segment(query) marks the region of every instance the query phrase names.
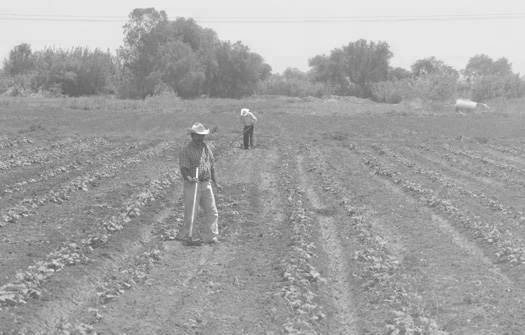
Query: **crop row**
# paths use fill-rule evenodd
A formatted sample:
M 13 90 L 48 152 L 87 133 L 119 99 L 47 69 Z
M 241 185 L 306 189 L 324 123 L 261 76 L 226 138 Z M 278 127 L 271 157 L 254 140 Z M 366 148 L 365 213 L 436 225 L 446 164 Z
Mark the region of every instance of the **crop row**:
M 10 138 L 6 136 L 0 138 L 0 150 L 2 150 L 8 148 L 13 148 L 21 145 L 28 144 L 32 144 L 33 140 L 23 136 L 21 137 Z
M 525 175 L 525 170 L 522 169 L 515 166 L 510 165 L 506 163 L 502 163 L 498 162 L 493 159 L 486 157 L 488 156 L 483 156 L 478 153 L 472 151 L 458 150 L 454 149 L 450 147 L 444 148 L 455 155 L 464 157 L 468 159 L 473 160 L 480 162 L 485 166 L 489 166 L 496 169 L 501 169 L 507 171 L 511 173 L 517 173 L 523 176 Z
M 362 158 L 363 163 L 375 174 L 389 180 L 394 184 L 399 186 L 402 190 L 410 194 L 428 207 L 436 209 L 450 217 L 454 222 L 461 225 L 469 230 L 475 237 L 483 240 L 491 245 L 496 249 L 495 256 L 501 261 L 516 265 L 525 263 L 525 250 L 521 244 L 512 238 L 512 233 L 507 229 L 493 222 L 485 222 L 470 213 L 466 213 L 457 207 L 448 199 L 442 198 L 431 189 L 425 187 L 418 183 L 408 179 L 404 178 L 400 172 L 389 166 L 385 166 L 376 158 L 370 155 L 365 154 Z
M 521 185 L 525 185 L 524 179 L 513 174 L 517 172 L 517 173 L 521 174 L 521 169 L 512 166 L 505 163 L 501 163 L 493 164 L 486 159 L 480 156 L 476 158 L 469 154 L 464 152 L 451 149 L 443 148 L 446 152 L 438 154 L 443 158 L 449 162 L 452 166 L 459 165 L 462 169 L 466 169 L 476 175 L 484 176 L 490 178 L 496 178 L 510 185 L 514 184 Z M 426 145 L 418 145 L 419 148 L 427 152 L 432 152 L 435 150 L 431 147 Z M 479 163 L 477 168 L 473 166 L 477 160 Z M 464 159 L 468 159 L 465 163 Z
M 484 148 L 485 147 L 499 152 L 517 157 L 525 158 L 525 150 L 523 150 L 523 145 L 524 145 L 523 141 L 518 140 L 514 137 L 512 141 L 504 140 L 506 141 L 493 141 L 495 140 L 487 141 L 480 141 L 479 138 L 473 138 L 462 136 L 462 142 L 468 142 L 476 144 L 482 143 Z
M 60 204 L 69 199 L 73 193 L 80 190 L 84 191 L 88 191 L 88 187 L 94 182 L 98 180 L 111 178 L 117 175 L 119 171 L 133 164 L 137 164 L 143 161 L 158 155 L 172 146 L 172 143 L 164 142 L 121 161 L 109 163 L 93 171 L 88 172 L 71 180 L 55 189 L 50 190 L 44 194 L 25 199 L 13 206 L 1 212 L 1 216 L 3 223 L 0 220 L 0 226 L 10 223 L 14 223 L 21 218 L 33 215 L 36 208 L 38 208 L 49 202 Z
M 63 174 L 68 174 L 74 171 L 80 170 L 83 167 L 92 165 L 98 162 L 109 160 L 113 160 L 117 158 L 134 147 L 135 146 L 121 146 L 107 152 L 98 152 L 94 160 L 86 160 L 82 162 L 77 160 L 67 164 L 63 165 L 46 168 L 39 172 L 38 176 L 33 177 L 4 186 L 3 190 L 0 191 L 0 197 L 5 194 L 9 193 L 22 192 L 24 187 L 31 184 L 42 182 Z
M 488 147 L 494 150 L 498 151 L 502 153 L 507 154 L 518 157 L 525 155 L 523 151 L 518 148 L 514 147 L 510 145 L 503 145 L 492 143 L 486 145 L 488 146 Z
M 47 147 L 42 146 L 40 147 L 31 148 L 31 150 L 17 150 L 8 153 L 4 153 L 0 158 L 0 170 L 8 170 L 16 167 L 29 166 L 37 164 L 42 164 L 51 160 L 67 157 L 73 153 L 82 151 L 93 147 L 97 147 L 110 144 L 106 139 L 98 137 L 91 137 L 89 138 L 84 138 L 80 140 L 59 142 Z
M 146 279 L 148 274 L 154 266 L 161 258 L 161 251 L 155 246 L 134 257 L 131 264 L 119 269 L 118 273 L 107 274 L 103 279 L 101 284 L 97 287 L 96 295 L 97 301 L 95 306 L 104 305 L 113 301 L 130 289 L 138 283 L 143 283 Z M 96 335 L 93 325 L 104 317 L 99 308 L 89 307 L 84 312 L 83 318 L 89 323 L 75 321 L 77 322 L 71 322 L 64 320 L 57 324 L 54 330 L 54 334 L 61 335 Z
M 172 186 L 178 175 L 178 171 L 169 171 L 158 178 L 148 182 L 144 188 L 136 193 L 122 204 L 118 213 L 93 224 L 101 228 L 96 232 L 77 242 L 68 242 L 46 256 L 45 260 L 39 261 L 16 274 L 16 280 L 0 287 L 0 305 L 9 306 L 24 303 L 31 298 L 38 298 L 41 294 L 40 288 L 43 282 L 67 266 L 88 262 L 90 254 L 93 250 L 106 244 L 113 233 L 122 230 L 132 219 L 141 215 L 142 208 L 156 200 Z
M 305 195 L 290 178 L 290 171 L 293 167 L 291 161 L 283 161 L 280 184 L 286 188 L 287 196 L 287 206 L 290 210 L 287 224 L 291 228 L 292 232 L 288 249 L 280 264 L 284 284 L 281 288 L 281 295 L 287 304 L 294 313 L 286 321 L 283 326 L 284 330 L 287 334 L 318 334 L 319 322 L 327 317 L 318 301 L 317 285 L 325 281 L 311 261 L 315 246 L 312 242 L 311 228 L 313 220 L 305 208 Z
M 468 143 L 473 144 L 476 146 L 480 146 L 494 150 L 505 154 L 509 154 L 513 156 L 521 156 L 525 155 L 525 151 L 522 149 L 523 143 L 518 142 L 514 140 L 513 142 L 505 141 L 496 141 L 478 137 L 473 137 L 462 136 L 455 138 L 464 143 Z
M 340 203 L 349 218 L 348 225 L 352 230 L 359 244 L 355 246 L 356 250 L 353 258 L 358 269 L 355 274 L 361 283 L 362 292 L 367 295 L 370 301 L 380 301 L 384 304 L 382 308 L 388 315 L 386 320 L 375 320 L 376 324 L 367 326 L 380 333 L 391 334 L 431 334 L 442 335 L 447 333 L 442 331 L 423 305 L 414 289 L 410 286 L 410 279 L 404 270 L 402 264 L 389 249 L 387 240 L 374 229 L 368 217 L 369 210 L 365 207 L 356 207 L 348 197 L 348 191 L 337 178 L 330 174 L 325 173 L 328 169 L 333 170 L 333 168 L 328 166 L 323 156 L 317 149 L 311 148 L 310 153 L 311 170 L 318 174 L 320 183 L 323 189 L 342 201 Z M 373 310 L 377 310 L 380 306 L 374 306 Z
M 410 169 L 415 173 L 425 177 L 431 181 L 452 190 L 456 191 L 459 195 L 467 196 L 477 201 L 477 202 L 495 212 L 503 214 L 511 220 L 517 226 L 522 226 L 525 222 L 525 213 L 522 211 L 511 206 L 506 205 L 496 198 L 488 195 L 481 191 L 475 191 L 466 188 L 460 185 L 453 179 L 446 176 L 439 172 L 420 165 L 414 161 L 408 159 L 386 147 L 379 145 L 373 145 L 372 148 L 378 153 L 382 155 L 386 154 L 393 160 Z
M 69 138 L 64 139 L 45 144 L 37 143 L 33 140 L 28 140 L 17 145 L 10 145 L 5 147 L 6 150 L 0 151 L 0 157 L 3 161 L 9 158 L 31 156 L 40 153 L 48 152 L 53 150 L 66 148 L 72 145 L 76 145 L 91 138 L 83 138 L 79 139 Z M 23 144 L 30 144 L 30 145 L 21 147 Z

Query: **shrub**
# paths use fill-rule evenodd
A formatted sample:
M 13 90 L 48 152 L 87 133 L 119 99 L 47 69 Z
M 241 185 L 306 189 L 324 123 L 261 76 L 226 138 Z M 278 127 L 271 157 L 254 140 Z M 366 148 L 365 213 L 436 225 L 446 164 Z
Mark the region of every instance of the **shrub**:
M 32 80 L 32 74 L 19 74 L 14 76 L 4 76 L 0 81 L 0 93 L 11 96 L 26 96 L 31 94 L 32 90 L 31 86 Z
M 517 98 L 525 96 L 525 82 L 516 74 L 512 74 L 508 75 L 488 75 L 477 78 L 471 83 L 471 95 L 473 100 L 478 101 L 484 101 L 498 97 L 509 98 Z
M 404 100 L 408 100 L 418 98 L 430 102 L 443 102 L 454 98 L 457 90 L 457 75 L 444 73 L 431 73 L 413 78 L 409 78 L 401 80 L 385 81 L 372 84 L 371 89 L 374 100 L 387 103 L 398 103 Z
M 456 94 L 458 78 L 458 75 L 453 73 L 431 73 L 431 74 L 420 76 L 414 79 L 413 86 L 416 97 L 422 98 L 424 100 L 435 102 L 440 102 L 449 100 L 454 98 Z
M 405 79 L 399 80 L 384 81 L 372 84 L 371 87 L 372 96 L 375 101 L 380 102 L 395 104 L 400 103 L 404 99 L 410 98 L 413 94 L 409 79 Z
M 34 76 L 33 89 L 38 90 L 50 90 L 59 86 L 62 93 L 69 96 L 93 95 L 104 93 L 108 93 L 108 88 L 110 84 L 110 79 L 115 70 L 112 56 L 108 53 L 103 52 L 97 49 L 93 51 L 85 48 L 76 48 L 68 51 L 49 49 L 35 53 L 36 72 Z
M 2 72 L 4 71 L 0 71 L 0 94 L 3 94 L 8 90 L 9 86 L 9 77 Z
M 324 84 L 318 82 L 314 83 L 305 78 L 298 78 L 296 77 L 290 78 L 280 75 L 273 75 L 261 84 L 258 89 L 258 94 L 269 95 L 279 95 L 295 97 L 303 97 L 310 96 L 321 97 L 325 95 L 330 95 L 330 89 Z
M 4 62 L 5 76 L 2 80 L 0 89 L 12 95 L 27 95 L 33 93 L 45 93 L 50 92 L 53 96 L 64 94 L 70 96 L 92 95 L 110 93 L 115 72 L 115 64 L 109 52 L 103 52 L 97 49 L 93 51 L 86 48 L 75 48 L 70 50 L 54 49 L 49 48 L 32 53 L 28 44 L 22 44 L 11 51 L 9 60 Z
M 34 67 L 34 58 L 31 49 L 30 45 L 26 43 L 21 44 L 16 46 L 10 51 L 8 59 L 5 60 L 3 68 L 4 72 L 9 75 L 12 76 L 23 74 L 33 71 Z

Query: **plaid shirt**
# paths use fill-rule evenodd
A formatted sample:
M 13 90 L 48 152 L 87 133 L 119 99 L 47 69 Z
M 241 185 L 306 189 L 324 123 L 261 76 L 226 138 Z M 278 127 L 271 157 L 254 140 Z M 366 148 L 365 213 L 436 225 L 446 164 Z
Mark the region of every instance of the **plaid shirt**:
M 195 173 L 197 166 L 199 169 L 199 181 L 206 181 L 211 179 L 211 169 L 214 163 L 214 158 L 213 154 L 206 143 L 199 145 L 192 141 L 184 146 L 179 155 L 179 164 L 180 168 L 186 168 L 190 170 L 191 176 L 195 177 Z
M 247 112 L 246 115 L 242 116 L 240 116 L 240 121 L 243 126 L 253 126 L 257 121 L 257 119 L 253 113 L 249 112 Z

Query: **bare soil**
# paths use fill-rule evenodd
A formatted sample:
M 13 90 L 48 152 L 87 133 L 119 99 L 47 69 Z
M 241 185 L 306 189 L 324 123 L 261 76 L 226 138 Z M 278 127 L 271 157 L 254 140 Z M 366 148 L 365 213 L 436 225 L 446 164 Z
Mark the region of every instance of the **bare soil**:
M 0 334 L 485 334 L 524 334 L 525 325 L 525 207 L 522 202 L 525 188 L 525 124 L 519 111 L 458 115 L 450 111 L 420 111 L 405 105 L 389 106 L 359 100 L 275 99 L 177 101 L 161 97 L 138 102 L 97 99 L 2 99 L 0 107 Z M 218 178 L 224 189 L 216 193 L 220 219 L 220 243 L 189 247 L 174 239 L 184 216 L 177 153 L 187 139 L 186 127 L 199 120 L 214 130 L 208 138 L 216 153 Z M 255 130 L 256 146 L 254 150 L 241 150 L 237 114 L 241 106 L 253 108 L 260 120 Z

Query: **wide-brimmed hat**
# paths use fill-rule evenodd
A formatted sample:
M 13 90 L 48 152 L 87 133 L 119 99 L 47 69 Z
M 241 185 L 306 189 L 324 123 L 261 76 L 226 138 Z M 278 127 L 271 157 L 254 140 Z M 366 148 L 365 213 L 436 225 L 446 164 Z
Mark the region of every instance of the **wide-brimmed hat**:
M 206 135 L 209 134 L 210 130 L 205 127 L 202 123 L 196 122 L 198 123 L 194 123 L 192 127 L 187 130 L 191 133 L 193 133 L 202 135 Z
M 245 116 L 250 110 L 247 108 L 242 108 L 240 114 L 242 115 L 240 116 Z

